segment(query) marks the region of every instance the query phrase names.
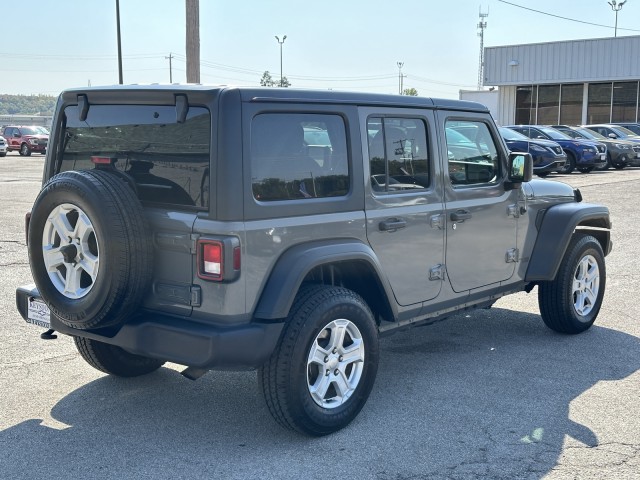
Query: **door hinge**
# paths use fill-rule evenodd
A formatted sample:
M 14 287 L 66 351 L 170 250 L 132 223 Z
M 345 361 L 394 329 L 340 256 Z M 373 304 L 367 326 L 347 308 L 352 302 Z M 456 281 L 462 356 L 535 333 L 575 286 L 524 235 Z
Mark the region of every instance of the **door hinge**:
M 505 259 L 506 263 L 517 263 L 519 260 L 519 251 L 517 248 L 508 249 L 505 255 Z
M 438 214 L 436 215 L 432 215 L 430 218 L 430 224 L 431 228 L 435 228 L 442 229 L 444 228 L 444 218 L 445 218 L 443 214 Z
M 443 280 L 444 278 L 444 273 L 445 267 L 441 263 L 430 268 L 429 273 L 429 280 Z

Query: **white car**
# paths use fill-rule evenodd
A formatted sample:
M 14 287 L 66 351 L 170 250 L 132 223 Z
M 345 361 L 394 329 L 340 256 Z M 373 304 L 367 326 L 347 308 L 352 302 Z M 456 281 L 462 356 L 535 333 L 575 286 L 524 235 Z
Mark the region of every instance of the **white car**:
M 0 136 L 0 157 L 2 157 L 6 156 L 8 150 L 7 149 L 7 143 L 4 137 Z

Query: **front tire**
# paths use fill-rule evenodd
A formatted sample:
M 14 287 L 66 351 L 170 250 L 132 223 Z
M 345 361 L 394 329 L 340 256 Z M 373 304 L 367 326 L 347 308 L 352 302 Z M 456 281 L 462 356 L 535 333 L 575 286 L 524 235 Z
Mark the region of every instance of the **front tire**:
M 22 143 L 21 147 L 19 152 L 21 156 L 29 156 L 31 155 L 31 151 L 26 143 Z
M 573 153 L 569 151 L 566 151 L 567 159 L 565 165 L 561 170 L 560 173 L 567 174 L 568 174 L 572 173 L 575 168 L 576 164 L 576 162 L 575 157 Z
M 375 381 L 379 356 L 377 328 L 370 309 L 361 297 L 352 291 L 339 287 L 316 285 L 301 289 L 291 309 L 284 332 L 272 356 L 259 370 L 258 378 L 268 409 L 277 422 L 283 426 L 309 435 L 320 436 L 332 433 L 344 427 L 354 419 L 365 404 Z
M 594 322 L 601 307 L 606 285 L 606 270 L 604 256 L 600 243 L 591 235 L 579 234 L 574 234 L 568 246 L 554 281 L 543 282 L 539 285 L 538 300 L 542 318 L 547 327 L 557 332 L 569 334 L 577 334 L 589 329 Z
M 152 372 L 160 368 L 164 363 L 163 361 L 130 353 L 119 347 L 91 339 L 80 337 L 74 337 L 74 341 L 77 349 L 82 358 L 90 365 L 96 369 L 105 373 L 122 377 L 134 377 L 144 375 Z

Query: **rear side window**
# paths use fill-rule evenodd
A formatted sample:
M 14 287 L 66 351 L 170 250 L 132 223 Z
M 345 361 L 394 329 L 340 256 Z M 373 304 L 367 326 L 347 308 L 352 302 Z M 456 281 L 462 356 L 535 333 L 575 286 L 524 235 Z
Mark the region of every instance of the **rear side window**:
M 376 194 L 387 193 L 411 192 L 428 188 L 430 181 L 426 129 L 424 122 L 418 119 L 410 118 L 372 117 L 367 122 L 371 183 L 372 189 Z
M 146 203 L 205 208 L 209 206 L 209 160 L 211 129 L 210 111 L 201 107 L 190 107 L 185 123 L 177 123 L 175 106 L 130 105 L 92 105 L 89 109 L 86 121 L 80 121 L 77 106 L 70 106 L 65 109 L 66 127 L 62 151 L 61 171 L 91 169 L 95 166 L 91 162 L 91 156 L 116 158 L 116 168 L 130 175 L 136 183 L 140 200 Z
M 350 186 L 345 124 L 343 118 L 337 115 L 321 114 L 268 113 L 258 115 L 253 118 L 251 126 L 251 179 L 254 198 L 259 201 L 276 201 L 344 196 L 349 192 Z

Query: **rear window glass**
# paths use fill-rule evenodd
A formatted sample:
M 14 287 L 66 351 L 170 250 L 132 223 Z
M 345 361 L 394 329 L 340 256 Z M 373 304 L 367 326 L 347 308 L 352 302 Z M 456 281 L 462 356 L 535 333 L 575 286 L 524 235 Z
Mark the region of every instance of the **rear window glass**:
M 255 199 L 261 201 L 275 201 L 343 196 L 347 194 L 350 188 L 345 123 L 339 115 L 317 114 L 274 113 L 257 115 L 252 121 L 251 130 L 251 148 L 252 188 Z
M 62 151 L 61 171 L 90 169 L 95 168 L 90 157 L 95 156 L 117 158 L 116 168 L 130 175 L 136 183 L 140 200 L 146 203 L 205 208 L 209 206 L 209 160 L 211 129 L 210 111 L 201 107 L 190 107 L 185 123 L 177 123 L 175 106 L 129 105 L 91 105 L 85 122 L 79 120 L 78 107 L 70 106 L 65 109 L 66 127 Z

